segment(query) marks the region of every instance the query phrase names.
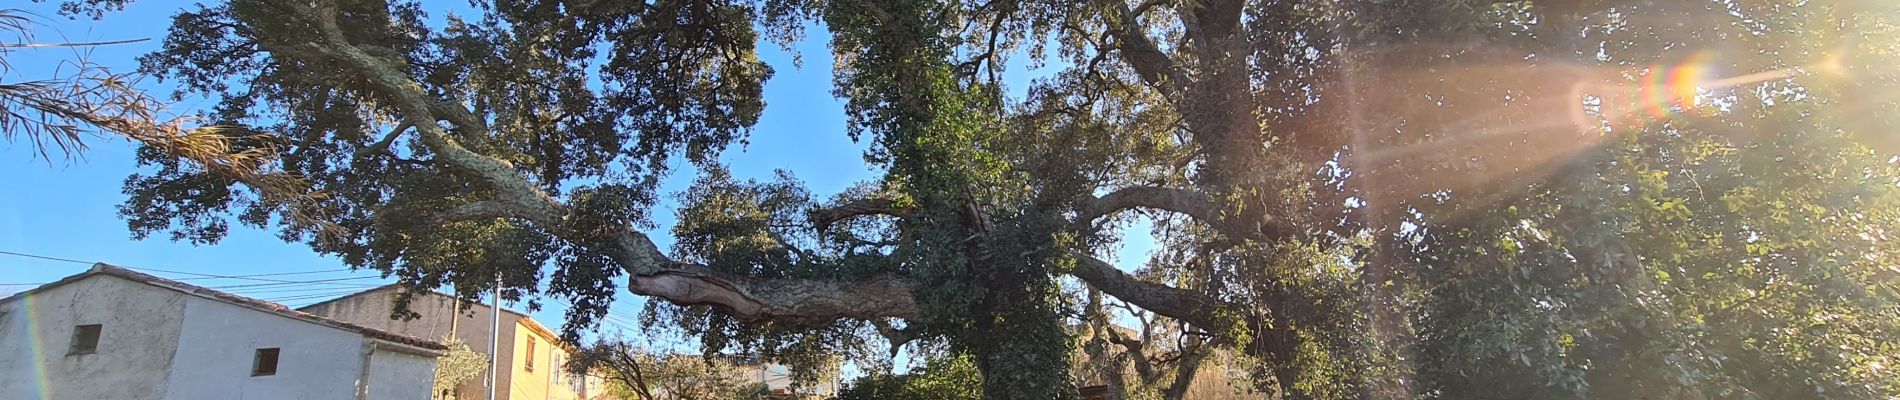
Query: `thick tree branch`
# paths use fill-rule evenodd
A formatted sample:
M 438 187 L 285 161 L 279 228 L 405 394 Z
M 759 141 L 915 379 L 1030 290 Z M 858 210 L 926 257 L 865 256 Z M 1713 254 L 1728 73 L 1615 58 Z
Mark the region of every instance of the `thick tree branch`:
M 1200 194 L 1191 190 L 1143 186 L 1136 186 L 1119 189 L 1101 197 L 1092 199 L 1079 208 L 1076 222 L 1083 224 L 1091 223 L 1095 220 L 1119 212 L 1139 208 L 1143 208 L 1175 212 L 1205 223 L 1215 223 L 1218 219 L 1217 207 Z
M 569 221 L 590 216 L 575 214 L 520 173 L 510 162 L 465 148 L 436 121 L 449 121 L 462 134 L 481 134 L 489 129 L 479 117 L 462 105 L 430 97 L 422 87 L 392 63 L 348 42 L 336 24 L 333 4 L 321 1 L 316 8 L 287 4 L 282 7 L 314 23 L 319 30 L 312 43 L 277 46 L 273 52 L 312 56 L 334 61 L 362 77 L 402 114 L 404 123 L 416 129 L 421 144 L 431 149 L 437 160 L 478 177 L 496 194 L 493 199 L 471 203 L 442 213 L 437 219 L 447 221 L 475 218 L 512 218 L 537 225 L 559 236 L 589 235 L 593 232 L 566 232 Z M 675 262 L 660 252 L 647 236 L 630 228 L 609 234 L 614 246 L 602 250 L 629 273 L 628 290 L 635 294 L 657 297 L 682 305 L 713 305 L 742 320 L 814 324 L 845 318 L 914 317 L 917 313 L 908 281 L 887 275 L 852 281 L 793 279 L 759 279 L 723 274 L 703 266 Z
M 1072 274 L 1111 295 L 1158 314 L 1178 319 L 1211 329 L 1219 327 L 1213 312 L 1221 305 L 1217 301 L 1194 292 L 1136 279 L 1091 256 L 1078 255 L 1079 262 Z M 1146 208 L 1176 212 L 1219 227 L 1220 216 L 1217 206 L 1198 193 L 1190 190 L 1154 187 L 1132 187 L 1118 190 L 1107 195 L 1093 199 L 1079 208 L 1076 223 L 1089 223 L 1106 215 L 1137 208 Z M 814 226 L 822 230 L 839 221 L 865 215 L 907 216 L 912 210 L 897 206 L 895 202 L 887 199 L 862 199 L 831 207 L 812 210 L 808 215 Z M 1260 232 L 1240 231 L 1231 233 L 1251 238 L 1260 238 Z
M 1147 84 L 1159 90 L 1168 98 L 1175 99 L 1183 92 L 1182 85 L 1187 81 L 1184 74 L 1174 63 L 1146 34 L 1147 30 L 1139 23 L 1139 13 L 1150 7 L 1147 3 L 1137 10 L 1131 10 L 1124 1 L 1103 1 L 1098 4 L 1103 10 L 1109 28 L 1108 33 L 1116 40 L 1113 47 Z
M 918 314 L 911 292 L 911 284 L 906 280 L 889 274 L 854 281 L 807 279 L 760 279 L 722 274 L 698 265 L 677 265 L 653 274 L 630 278 L 628 290 L 634 293 L 662 298 L 683 305 L 712 305 L 743 321 L 768 321 L 801 325 L 817 325 L 840 319 L 915 318 Z
M 1198 293 L 1138 279 L 1121 272 L 1105 262 L 1084 254 L 1074 254 L 1078 262 L 1071 274 L 1085 281 L 1092 287 L 1155 314 L 1172 318 L 1209 332 L 1225 332 L 1235 328 L 1244 328 L 1255 337 L 1240 350 L 1250 355 L 1263 358 L 1276 365 L 1274 372 L 1279 379 L 1291 383 L 1293 366 L 1290 361 L 1299 341 L 1287 327 L 1284 314 L 1271 314 L 1272 317 L 1237 318 L 1223 315 L 1222 310 L 1242 310 L 1240 305 L 1226 304 L 1216 299 Z M 1198 363 L 1203 355 L 1188 354 L 1183 356 L 1182 362 Z M 1272 307 L 1271 303 L 1253 307 Z M 1182 371 L 1192 374 L 1193 369 Z M 1128 345 L 1117 340 L 1118 344 Z
M 878 198 L 852 200 L 832 207 L 814 208 L 806 216 L 817 232 L 826 232 L 831 225 L 844 220 L 861 216 L 876 215 L 899 216 L 909 215 L 913 210 L 909 208 L 900 206 L 894 200 Z
M 1264 213 L 1257 213 L 1246 220 L 1235 220 L 1234 216 L 1225 214 L 1218 205 L 1199 192 L 1191 190 L 1155 187 L 1139 186 L 1119 189 L 1106 195 L 1088 201 L 1078 208 L 1075 223 L 1086 227 L 1097 219 L 1123 211 L 1139 208 L 1169 211 L 1183 215 L 1210 226 L 1233 239 L 1270 240 L 1279 238 L 1298 230 L 1279 219 Z
M 1116 298 L 1160 315 L 1187 322 L 1205 330 L 1219 331 L 1234 322 L 1218 319 L 1218 311 L 1225 305 L 1216 299 L 1191 291 L 1140 280 L 1116 269 L 1105 261 L 1085 254 L 1073 254 L 1077 262 L 1071 274 L 1103 292 Z
M 497 201 L 479 201 L 461 205 L 436 214 L 434 219 L 437 225 L 465 221 L 500 218 L 523 218 L 524 216 L 514 213 L 515 209 Z

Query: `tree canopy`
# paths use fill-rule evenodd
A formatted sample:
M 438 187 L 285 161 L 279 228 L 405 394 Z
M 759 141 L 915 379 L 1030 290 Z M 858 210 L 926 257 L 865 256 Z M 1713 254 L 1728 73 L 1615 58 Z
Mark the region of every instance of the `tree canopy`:
M 801 0 L 474 1 L 475 13 L 432 16 L 430 3 L 392 0 L 221 0 L 178 13 L 161 50 L 141 58 L 142 71 L 217 100 L 201 117 L 233 138 L 232 149 L 269 148 L 277 158 L 240 174 L 142 149 L 147 170 L 127 180 L 123 214 L 135 234 L 216 243 L 232 218 L 423 288 L 450 284 L 469 297 L 500 284 L 510 297 L 536 292 L 572 301 L 567 332 L 588 329 L 618 294 L 658 298 L 645 317 L 697 335 L 709 353 L 744 347 L 798 367 L 865 351 L 878 341 L 943 343 L 975 368 L 988 399 L 1076 399 L 1071 355 L 1110 342 L 1145 362 L 1153 353 L 1118 335 L 1079 344 L 1075 337 L 1110 320 L 1108 303 L 1170 323 L 1173 373 L 1193 375 L 1199 352 L 1219 347 L 1246 358 L 1252 384 L 1281 398 L 1880 398 L 1900 396 L 1900 244 L 1900 137 L 1891 132 L 1900 113 L 1900 6 L 1881 1 L 1388 0 L 996 1 Z M 810 193 L 790 171 L 768 180 L 737 179 L 722 170 L 716 155 L 747 138 L 765 106 L 761 86 L 775 74 L 755 49 L 795 41 L 813 29 L 829 33 L 836 95 L 846 101 L 850 137 L 871 144 L 865 156 L 883 175 L 844 193 Z M 649 241 L 659 181 L 679 159 L 700 173 L 679 200 L 671 250 Z M 1101 260 L 1134 219 L 1154 220 L 1162 250 L 1133 274 Z M 1008 57 L 1031 57 L 1059 68 L 1012 97 L 1003 85 Z M 292 198 L 255 195 L 256 176 L 296 176 L 313 195 Z M 101 12 L 120 1 L 81 1 L 71 10 Z

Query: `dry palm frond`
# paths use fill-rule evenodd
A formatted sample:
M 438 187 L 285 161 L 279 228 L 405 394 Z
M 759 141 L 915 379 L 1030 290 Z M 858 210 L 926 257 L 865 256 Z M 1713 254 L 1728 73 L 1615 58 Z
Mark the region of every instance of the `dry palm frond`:
M 51 159 L 48 149 L 55 147 L 70 157 L 86 149 L 83 140 L 88 133 L 126 138 L 201 167 L 208 172 L 240 182 L 252 189 L 263 203 L 283 209 L 287 222 L 327 236 L 340 235 L 341 229 L 320 216 L 322 193 L 312 191 L 304 180 L 274 167 L 287 144 L 280 136 L 231 126 L 188 127 L 191 119 L 161 117 L 165 104 L 137 88 L 135 75 L 117 74 L 84 60 L 66 62 L 75 67 L 66 77 L 15 83 L 0 82 L 0 131 L 10 143 L 23 134 L 43 158 Z M 15 31 L 20 38 L 29 38 L 29 21 L 16 10 L 0 10 L 0 32 Z M 0 73 L 9 69 L 4 56 L 15 46 L 0 46 Z M 64 44 L 72 47 L 120 42 Z
M 67 94 L 61 82 L 52 80 L 13 83 L 0 83 L 0 128 L 9 142 L 15 141 L 20 135 L 24 135 L 41 157 L 50 159 L 49 148 L 56 147 L 63 153 L 70 155 L 85 149 L 80 127 L 70 122 L 82 116 L 78 111 L 69 107 L 64 98 Z
M 276 162 L 289 145 L 281 136 L 232 126 L 210 126 L 188 127 L 188 118 L 162 118 L 158 114 L 164 105 L 133 86 L 124 76 L 96 70 L 69 81 L 73 84 L 63 90 L 67 97 L 40 104 L 56 109 L 61 120 L 75 122 L 132 140 L 193 163 L 209 172 L 238 181 L 253 189 L 264 203 L 283 207 L 290 223 L 312 228 L 324 235 L 336 235 L 339 229 L 318 216 L 316 204 L 324 194 L 310 191 L 309 185 L 299 177 L 276 169 Z

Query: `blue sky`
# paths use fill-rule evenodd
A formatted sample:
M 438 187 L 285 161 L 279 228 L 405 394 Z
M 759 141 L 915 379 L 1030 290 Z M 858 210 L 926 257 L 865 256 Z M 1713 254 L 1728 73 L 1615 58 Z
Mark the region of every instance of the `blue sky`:
M 229 236 L 216 245 L 198 246 L 170 241 L 161 235 L 142 241 L 133 240 L 115 208 L 126 198 L 120 191 L 124 179 L 136 171 L 130 143 L 115 138 L 95 137 L 88 140 L 89 149 L 70 158 L 41 159 L 27 141 L 0 142 L 0 251 L 109 263 L 131 267 L 223 276 L 281 273 L 302 273 L 263 278 L 292 281 L 334 280 L 302 285 L 261 285 L 275 282 L 216 278 L 176 273 L 156 273 L 209 287 L 234 286 L 228 291 L 296 306 L 320 301 L 340 293 L 389 282 L 373 271 L 349 272 L 340 260 L 316 254 L 302 244 L 281 242 L 272 232 L 235 226 Z M 852 142 L 846 134 L 842 101 L 831 96 L 831 58 L 823 29 L 815 29 L 793 50 L 802 53 L 802 68 L 793 65 L 791 55 L 770 42 L 760 45 L 761 57 L 778 71 L 765 89 L 768 106 L 745 148 L 731 148 L 721 157 L 736 177 L 769 179 L 774 169 L 790 170 L 822 199 L 855 183 L 875 178 L 875 171 L 862 160 L 865 144 Z M 135 56 L 158 49 L 171 16 L 192 2 L 142 0 L 99 21 L 69 19 L 56 15 L 52 4 L 32 3 L 26 9 L 40 15 L 36 42 L 96 41 L 151 38 L 144 42 L 85 49 L 28 49 L 6 56 L 12 67 L 0 80 L 12 82 L 53 77 L 61 62 L 82 56 L 120 72 L 136 68 Z M 45 282 L 84 271 L 86 264 L 0 254 L 0 295 L 24 290 L 32 283 Z M 1117 264 L 1128 270 L 1142 260 L 1153 245 L 1143 237 L 1116 254 Z M 665 202 L 653 214 L 661 228 L 649 233 L 664 248 L 673 241 L 666 233 L 673 223 L 671 202 Z M 613 311 L 620 316 L 636 315 L 641 306 L 639 297 L 622 294 Z M 1021 93 L 1031 72 L 1016 60 L 1008 83 L 1014 93 Z M 688 168 L 666 179 L 665 190 L 669 194 L 684 188 L 694 176 Z M 534 317 L 554 326 L 560 324 L 562 306 L 547 303 Z M 209 106 L 211 102 L 189 100 L 175 106 L 179 111 Z M 148 88 L 162 94 L 171 92 L 169 86 L 147 80 Z M 604 325 L 603 329 L 625 328 L 628 323 Z M 450 1 L 457 8 L 465 2 Z

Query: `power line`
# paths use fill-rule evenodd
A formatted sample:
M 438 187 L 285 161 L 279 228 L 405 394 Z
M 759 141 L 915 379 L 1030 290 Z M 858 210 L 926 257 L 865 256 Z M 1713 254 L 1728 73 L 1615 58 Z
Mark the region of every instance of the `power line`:
M 638 331 L 634 328 L 640 325 L 632 321 L 637 321 L 638 319 L 626 316 L 611 310 L 611 304 L 606 314 L 602 315 L 598 322 L 602 322 L 626 331 Z M 564 305 L 570 309 L 577 306 L 573 303 L 561 298 L 550 296 L 543 296 L 547 299 L 558 304 Z M 624 322 L 621 318 L 627 319 Z
M 280 276 L 335 272 L 350 272 L 346 270 L 323 270 L 237 275 L 221 275 L 138 267 L 118 266 L 122 268 L 140 271 L 194 276 L 190 278 L 179 278 L 175 280 L 230 279 L 269 282 L 265 283 L 217 286 L 207 288 L 212 289 L 231 289 L 244 288 L 271 289 L 254 291 L 253 294 L 262 293 L 303 292 L 331 289 L 331 292 L 295 294 L 265 301 L 278 302 L 311 299 L 355 293 L 366 287 L 372 287 L 380 285 L 353 283 L 336 283 L 343 281 L 382 278 L 377 276 L 365 276 L 301 281 L 276 279 L 257 278 L 261 276 Z M 0 250 L 0 255 L 7 255 L 53 261 L 90 265 L 96 263 L 80 260 Z M 8 283 L 0 286 L 37 286 L 45 283 Z M 331 287 L 308 287 L 328 284 Z
M 151 272 L 194 276 L 187 278 L 179 278 L 175 280 L 230 279 L 266 282 L 272 282 L 278 284 L 305 284 L 346 280 L 375 278 L 373 277 L 357 277 L 338 279 L 305 281 L 257 278 L 261 276 L 278 276 L 334 272 L 351 272 L 347 270 L 341 270 L 337 269 L 257 274 L 231 275 L 221 275 L 138 267 L 120 266 L 122 268 Z M 95 263 L 79 260 L 0 250 L 0 254 L 39 259 L 64 262 L 90 265 Z M 232 285 L 230 286 L 210 287 L 213 289 L 258 286 L 265 285 Z
M 143 270 L 155 272 L 199 276 L 208 279 L 234 279 L 254 281 L 281 283 L 301 283 L 331 281 L 333 280 L 300 281 L 259 278 L 250 277 L 253 275 L 219 275 L 157 269 L 153 268 L 142 268 Z M 376 278 L 374 277 L 343 278 L 348 279 Z M 225 286 L 228 287 L 237 287 L 235 286 Z
M 381 277 L 373 276 L 362 276 L 358 277 L 353 277 L 329 279 L 304 281 L 284 281 L 273 283 L 245 284 L 237 285 L 216 286 L 207 287 L 211 289 L 226 289 L 260 287 L 272 287 L 276 288 L 287 287 L 313 285 L 357 285 L 355 284 L 346 284 L 328 283 L 333 282 L 368 279 L 381 279 Z
M 84 47 L 101 46 L 141 42 L 149 40 L 149 38 L 132 39 L 94 42 L 73 42 L 51 43 L 40 43 L 0 44 L 0 48 L 37 48 L 60 47 Z
M 264 300 L 271 302 L 283 302 L 299 300 L 314 299 L 348 294 L 357 292 L 357 290 L 346 290 L 342 291 L 310 294 L 299 294 L 295 295 L 278 297 Z
M 62 258 L 45 256 L 7 251 L 0 251 L 1 254 L 49 260 L 92 265 L 93 262 Z
M 312 300 L 331 297 L 350 293 L 352 292 L 337 292 L 335 293 L 324 293 L 310 294 L 269 299 L 265 299 L 265 301 L 280 303 L 292 302 L 302 300 Z
M 347 269 L 331 269 L 327 270 L 318 270 L 293 272 L 257 274 L 235 275 L 234 277 L 248 278 L 249 277 L 274 276 L 297 275 L 325 273 L 350 272 L 354 272 Z M 181 278 L 176 280 L 198 280 L 221 279 L 232 279 L 230 278 L 196 277 L 190 278 Z
M 639 318 L 621 313 L 617 311 L 612 310 L 612 302 L 608 303 L 606 313 L 611 316 L 618 316 L 628 321 L 638 321 Z M 570 307 L 571 308 L 577 306 L 570 301 L 559 297 L 544 294 L 539 297 L 545 298 L 551 301 Z
M 288 293 L 303 292 L 326 291 L 334 291 L 339 290 L 339 287 L 326 286 L 322 287 L 277 288 L 262 288 L 262 290 L 245 290 L 231 291 L 235 293 L 248 296 L 252 296 L 269 293 Z M 359 289 L 377 287 L 382 285 L 364 284 L 358 285 L 351 285 Z

